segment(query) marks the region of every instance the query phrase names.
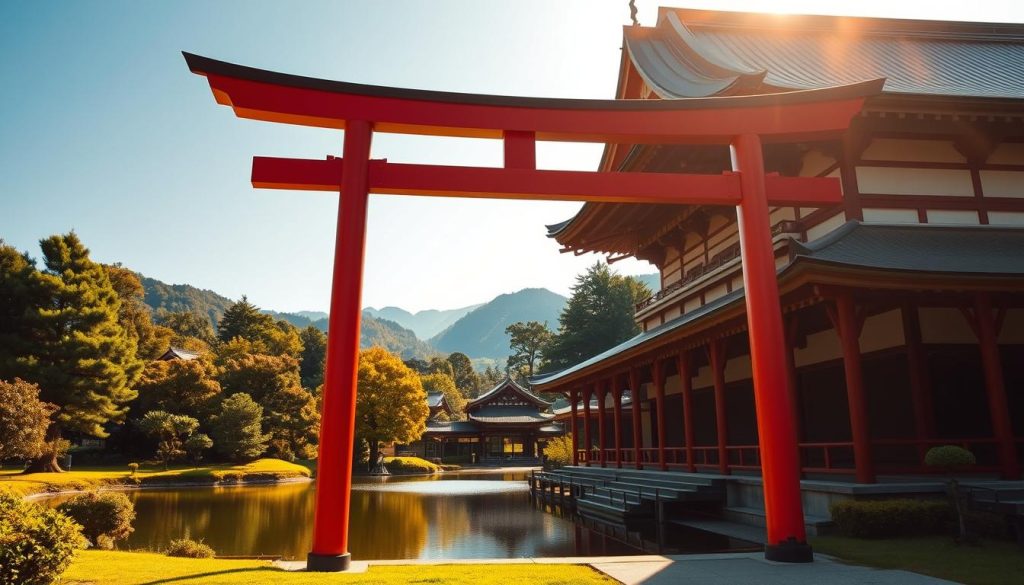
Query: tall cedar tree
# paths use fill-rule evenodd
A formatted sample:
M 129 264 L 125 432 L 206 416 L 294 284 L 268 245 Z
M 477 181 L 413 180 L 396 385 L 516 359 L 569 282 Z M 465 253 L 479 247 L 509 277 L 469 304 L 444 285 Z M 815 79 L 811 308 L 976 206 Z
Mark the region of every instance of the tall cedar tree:
M 609 348 L 636 335 L 640 331 L 633 318 L 636 303 L 650 296 L 650 290 L 638 279 L 617 274 L 604 263 L 599 262 L 577 277 L 571 296 L 559 318 L 560 328 L 544 354 L 545 362 L 542 368 L 546 371 L 569 367 L 596 355 Z
M 308 389 L 315 389 L 323 383 L 327 343 L 326 335 L 316 327 L 311 325 L 300 331 L 299 336 L 303 348 L 300 357 L 300 375 L 302 386 Z
M 47 433 L 48 443 L 55 446 L 65 430 L 98 437 L 107 437 L 104 424 L 123 421 L 127 410 L 126 406 L 136 395 L 133 387 L 141 374 L 144 364 L 136 355 L 136 343 L 119 322 L 120 300 L 103 266 L 90 260 L 89 253 L 74 232 L 64 235 L 55 235 L 41 241 L 45 269 L 30 274 L 31 306 L 25 313 L 25 327 L 32 340 L 27 353 L 17 356 L 16 361 L 24 379 L 37 383 L 41 389 L 41 399 L 60 407 Z M 28 471 L 60 471 L 54 451 L 43 455 L 29 466 Z
M 513 323 L 506 328 L 506 333 L 510 335 L 510 348 L 512 354 L 507 361 L 508 368 L 514 371 L 520 371 L 525 368 L 527 378 L 532 377 L 546 347 L 550 344 L 554 334 L 548 329 L 547 324 L 534 321 Z
M 474 398 L 480 394 L 481 388 L 480 378 L 473 368 L 471 360 L 466 354 L 459 352 L 454 352 L 448 355 L 447 361 L 451 364 L 456 386 L 462 395 L 467 398 Z
M 204 350 L 214 345 L 218 339 L 211 323 L 207 317 L 191 311 L 173 312 L 157 312 L 155 321 L 160 325 L 171 329 L 174 334 L 171 340 L 171 344 L 184 349 L 189 349 L 189 345 L 196 347 L 193 340 L 201 342 Z
M 144 290 L 141 282 L 135 273 L 118 265 L 104 265 L 111 283 L 121 302 L 118 317 L 121 325 L 136 344 L 138 357 L 146 361 L 155 359 L 168 349 L 174 331 L 162 326 L 154 325 L 149 307 L 144 302 Z
M 240 300 L 226 309 L 218 324 L 218 339 L 222 342 L 228 342 L 236 338 L 243 338 L 252 343 L 256 352 L 277 355 L 285 354 L 298 358 L 302 349 L 298 331 L 294 326 L 284 321 L 275 321 L 271 316 L 261 313 L 258 307 L 248 302 L 245 296 Z
M 355 434 L 368 442 L 370 450 L 370 461 L 376 461 L 381 443 L 396 442 L 407 444 L 419 439 L 426 427 L 425 423 L 429 414 L 425 392 L 418 375 L 404 364 L 399 357 L 380 347 L 374 347 L 361 352 L 359 358 Z
M 236 462 L 245 462 L 258 458 L 266 449 L 270 436 L 262 432 L 263 408 L 247 394 L 238 392 L 223 401 L 220 414 L 213 418 L 211 432 L 216 450 L 223 455 Z
M 431 374 L 420 375 L 420 380 L 425 392 L 430 393 L 443 393 L 449 406 L 453 410 L 449 420 L 461 420 L 465 419 L 465 408 L 467 401 L 457 388 L 453 379 L 446 374 L 440 373 L 433 373 Z
M 7 459 L 33 459 L 43 454 L 46 450 L 45 435 L 50 422 L 50 417 L 56 410 L 55 406 L 39 400 L 40 389 L 34 384 L 16 378 L 10 382 L 0 380 L 0 461 Z
M 0 240 L 0 380 L 11 380 L 24 372 L 23 364 L 19 364 L 19 357 L 28 355 L 32 339 L 26 317 L 34 305 L 32 281 L 36 270 L 34 263 L 27 255 Z

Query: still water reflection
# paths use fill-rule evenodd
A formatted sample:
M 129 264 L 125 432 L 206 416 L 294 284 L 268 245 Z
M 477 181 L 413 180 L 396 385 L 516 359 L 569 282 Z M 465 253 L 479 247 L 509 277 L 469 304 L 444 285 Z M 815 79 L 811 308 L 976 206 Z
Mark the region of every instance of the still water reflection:
M 361 478 L 352 491 L 350 545 L 354 559 L 497 558 L 637 554 L 642 551 L 604 533 L 537 509 L 530 501 L 524 474 L 448 474 L 434 478 L 391 477 L 386 479 Z M 135 532 L 122 544 L 121 548 L 160 550 L 172 539 L 187 536 L 206 541 L 221 555 L 282 555 L 286 558 L 305 558 L 311 539 L 314 500 L 311 482 L 268 486 L 181 489 L 177 490 L 141 490 L 127 493 L 136 506 Z M 679 535 L 684 541 L 664 552 L 728 549 L 734 543 L 704 533 Z

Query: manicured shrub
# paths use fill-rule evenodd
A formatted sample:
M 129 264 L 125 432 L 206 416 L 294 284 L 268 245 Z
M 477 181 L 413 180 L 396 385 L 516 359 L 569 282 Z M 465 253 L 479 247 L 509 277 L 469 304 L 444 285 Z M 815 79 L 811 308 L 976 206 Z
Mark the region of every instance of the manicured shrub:
M 976 457 L 969 451 L 961 447 L 953 445 L 947 445 L 930 448 L 925 457 L 925 464 L 929 466 L 942 468 L 948 470 L 972 466 L 976 463 Z
M 128 468 L 130 472 L 130 475 L 134 476 L 137 472 L 139 468 L 140 467 L 138 463 L 133 462 L 128 464 Z
M 384 459 L 384 463 L 389 472 L 398 474 L 435 473 L 441 470 L 438 465 L 418 457 L 390 457 Z
M 839 532 L 845 535 L 862 538 L 882 538 L 918 534 L 939 533 L 951 514 L 947 502 L 928 500 L 894 499 L 892 500 L 849 500 L 836 503 L 831 506 L 832 517 Z
M 558 468 L 572 464 L 573 458 L 572 439 L 568 436 L 563 436 L 549 440 L 544 448 L 545 464 L 545 468 Z
M 82 534 L 97 548 L 111 548 L 114 541 L 127 537 L 133 530 L 132 523 L 136 517 L 133 504 L 124 494 L 117 492 L 86 492 L 58 505 L 58 510 L 75 520 L 82 528 Z
M 169 544 L 165 552 L 167 556 L 175 557 L 194 558 L 211 558 L 215 556 L 214 549 L 200 540 L 196 541 L 189 538 L 173 539 Z
M 0 585 L 47 585 L 56 581 L 71 562 L 75 550 L 84 543 L 78 525 L 65 515 L 55 510 L 24 501 L 18 496 L 0 489 Z

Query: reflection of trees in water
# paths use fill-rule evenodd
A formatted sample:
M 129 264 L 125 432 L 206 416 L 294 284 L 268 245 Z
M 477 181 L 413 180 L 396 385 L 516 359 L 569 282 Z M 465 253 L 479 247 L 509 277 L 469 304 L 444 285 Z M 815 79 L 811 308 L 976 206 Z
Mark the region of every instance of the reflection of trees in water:
M 308 551 L 312 528 L 313 492 L 311 484 L 283 484 L 279 486 L 200 489 L 188 489 L 176 491 L 142 491 L 132 494 L 137 511 L 136 530 L 126 543 L 130 548 L 162 549 L 172 539 L 187 535 L 207 542 L 220 554 L 235 555 L 278 554 L 302 559 Z
M 362 491 L 353 491 L 351 495 L 351 517 L 349 535 L 350 551 L 355 559 L 406 559 L 419 558 L 427 541 L 428 523 L 422 500 L 423 496 L 413 493 Z

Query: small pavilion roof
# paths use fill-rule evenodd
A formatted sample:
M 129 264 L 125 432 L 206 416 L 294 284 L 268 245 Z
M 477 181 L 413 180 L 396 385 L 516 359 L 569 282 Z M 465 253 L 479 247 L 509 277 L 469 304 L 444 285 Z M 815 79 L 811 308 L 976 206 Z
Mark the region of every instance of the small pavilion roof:
M 467 403 L 466 408 L 467 412 L 472 408 L 485 403 L 497 393 L 506 388 L 511 388 L 527 400 L 534 403 L 539 407 L 543 409 L 549 408 L 552 403 L 539 397 L 516 382 L 507 374 L 504 379 L 492 388 L 475 399 Z
M 427 403 L 429 408 L 437 408 L 441 406 L 444 401 L 445 397 L 443 392 L 427 392 Z
M 168 361 L 178 359 L 188 361 L 196 359 L 200 357 L 200 354 L 183 350 L 183 349 L 170 346 L 166 352 L 156 359 L 159 361 Z
M 794 260 L 780 270 L 779 277 L 783 279 L 806 266 L 831 266 L 878 271 L 977 277 L 1024 277 L 1024 227 L 893 224 L 867 224 L 851 221 L 818 240 L 805 244 L 790 239 L 790 250 Z M 531 383 L 540 388 L 581 373 L 625 353 L 636 351 L 660 338 L 692 325 L 700 320 L 742 303 L 744 294 L 743 288 L 729 293 L 661 325 L 650 329 L 591 358 L 559 372 L 532 378 Z

